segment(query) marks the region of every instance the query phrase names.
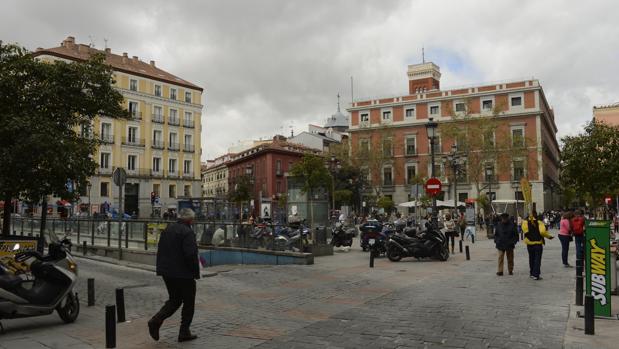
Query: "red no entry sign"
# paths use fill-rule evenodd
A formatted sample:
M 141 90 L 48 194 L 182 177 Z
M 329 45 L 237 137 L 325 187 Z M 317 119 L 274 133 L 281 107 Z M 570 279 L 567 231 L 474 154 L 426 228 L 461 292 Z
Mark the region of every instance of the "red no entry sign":
M 431 196 L 435 196 L 439 194 L 440 193 L 442 189 L 442 185 L 441 181 L 437 178 L 431 178 L 429 179 L 428 179 L 425 185 L 425 189 L 427 194 Z

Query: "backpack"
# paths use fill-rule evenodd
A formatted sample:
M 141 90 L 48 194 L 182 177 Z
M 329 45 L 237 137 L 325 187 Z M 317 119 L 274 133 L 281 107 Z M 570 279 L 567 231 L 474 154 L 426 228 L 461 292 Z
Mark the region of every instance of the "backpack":
M 539 221 L 536 219 L 532 220 L 527 220 L 528 233 L 526 234 L 529 241 L 542 241 L 542 237 L 539 228 Z
M 573 218 L 571 222 L 572 231 L 575 236 L 580 236 L 584 235 L 584 219 L 582 216 L 578 216 L 574 218 Z

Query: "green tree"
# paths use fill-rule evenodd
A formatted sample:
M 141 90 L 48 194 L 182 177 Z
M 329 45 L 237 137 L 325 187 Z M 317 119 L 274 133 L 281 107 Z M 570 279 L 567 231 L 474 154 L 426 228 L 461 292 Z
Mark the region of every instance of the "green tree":
M 96 163 L 92 155 L 96 152 L 99 141 L 92 133 L 91 126 L 97 116 L 104 115 L 115 118 L 128 117 L 128 112 L 122 107 L 123 97 L 113 86 L 114 82 L 111 67 L 105 64 L 103 54 L 94 55 L 89 61 L 68 63 L 60 61 L 51 64 L 38 61 L 25 49 L 15 45 L 3 45 L 0 41 L 0 196 L 8 203 L 14 198 L 20 198 L 32 202 L 43 202 L 42 227 L 45 223 L 47 196 L 53 194 L 70 198 L 78 193 L 68 191 L 67 182 L 71 181 L 76 188 L 85 186 L 89 177 L 94 174 Z M 5 210 L 3 232 L 8 235 L 10 220 L 9 211 Z
M 392 199 L 388 197 L 384 196 L 383 196 L 378 199 L 377 204 L 378 207 L 384 209 L 384 210 L 386 214 L 390 214 L 391 212 L 395 207 L 395 205 Z
M 315 190 L 321 187 L 328 187 L 331 180 L 331 176 L 325 165 L 324 159 L 319 156 L 311 154 L 305 154 L 301 160 L 294 164 L 290 172 L 292 176 L 301 178 L 303 184 L 301 191 L 305 194 L 307 194 L 308 202 L 310 209 L 310 227 L 313 233 L 314 219 L 313 197 Z
M 240 214 L 239 213 L 239 218 L 242 223 L 243 217 L 243 203 L 251 201 L 253 187 L 251 181 L 251 177 L 248 175 L 243 175 L 237 178 L 228 192 L 228 199 L 238 205 Z
M 563 187 L 574 191 L 578 197 L 583 198 L 589 197 L 591 206 L 595 207 L 601 205 L 603 196 L 619 193 L 619 129 L 600 122 L 592 121 L 585 126 L 583 133 L 575 136 L 567 136 L 562 138 L 563 145 L 562 154 L 561 180 Z

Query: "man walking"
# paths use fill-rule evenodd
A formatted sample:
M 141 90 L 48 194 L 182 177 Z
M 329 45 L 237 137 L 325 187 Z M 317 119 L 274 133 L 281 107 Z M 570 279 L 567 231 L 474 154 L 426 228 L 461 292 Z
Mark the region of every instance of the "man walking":
M 162 233 L 158 245 L 156 268 L 157 275 L 162 276 L 168 292 L 169 298 L 159 312 L 148 321 L 149 334 L 155 341 L 159 340 L 159 330 L 164 320 L 174 314 L 182 304 L 181 323 L 178 341 L 183 342 L 198 338 L 190 332 L 190 327 L 194 313 L 196 286 L 195 279 L 199 279 L 198 251 L 195 234 L 190 226 L 196 215 L 191 209 L 185 208 L 180 211 L 180 217 L 177 223 L 170 223 Z
M 502 213 L 500 216 L 500 222 L 496 225 L 495 230 L 494 242 L 498 251 L 498 270 L 496 274 L 499 276 L 503 276 L 504 262 L 504 256 L 507 255 L 508 269 L 509 275 L 513 275 L 514 263 L 514 249 L 518 239 L 518 232 L 516 226 L 510 218 L 508 213 Z
M 544 238 L 553 239 L 554 237 L 546 231 L 546 227 L 544 222 L 538 220 L 536 212 L 534 210 L 523 223 L 522 228 L 525 237 L 524 241 L 527 246 L 529 257 L 530 273 L 530 277 L 535 280 L 541 280 L 541 263 L 543 248 L 545 242 Z

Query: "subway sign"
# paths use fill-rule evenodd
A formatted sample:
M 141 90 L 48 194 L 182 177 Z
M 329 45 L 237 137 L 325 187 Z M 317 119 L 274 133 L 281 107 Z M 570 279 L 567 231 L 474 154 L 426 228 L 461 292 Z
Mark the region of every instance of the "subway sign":
M 586 290 L 586 293 L 594 298 L 594 314 L 598 316 L 611 316 L 611 295 L 610 290 L 611 286 L 610 259 L 610 221 L 587 221 L 585 239 Z

